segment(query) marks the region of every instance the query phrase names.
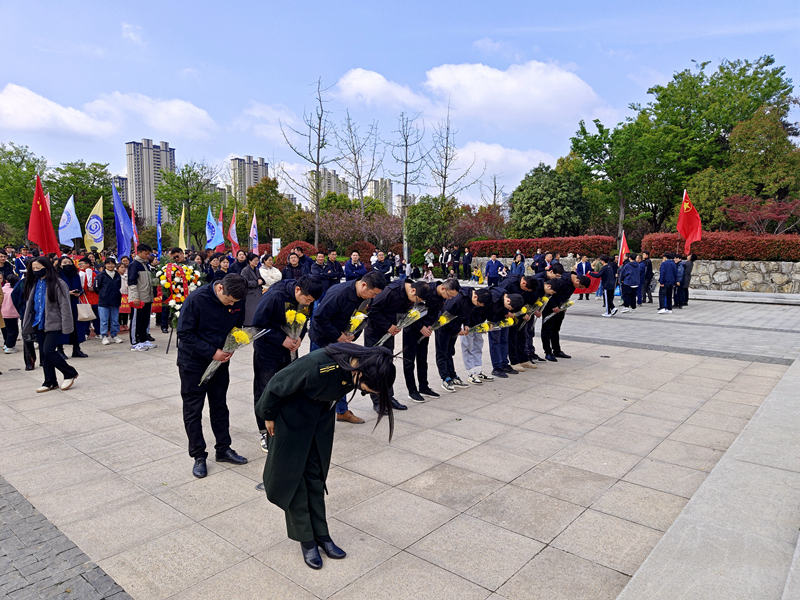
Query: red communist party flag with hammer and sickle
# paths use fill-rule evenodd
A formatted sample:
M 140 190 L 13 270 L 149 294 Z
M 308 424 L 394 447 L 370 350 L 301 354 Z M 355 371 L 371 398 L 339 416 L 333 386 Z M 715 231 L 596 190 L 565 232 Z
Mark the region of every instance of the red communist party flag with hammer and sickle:
M 693 241 L 701 241 L 702 233 L 702 226 L 701 219 L 699 214 L 691 202 L 685 189 L 683 199 L 677 224 L 677 229 L 679 233 L 685 240 L 685 248 L 684 253 L 688 255 L 690 252 L 690 247 Z

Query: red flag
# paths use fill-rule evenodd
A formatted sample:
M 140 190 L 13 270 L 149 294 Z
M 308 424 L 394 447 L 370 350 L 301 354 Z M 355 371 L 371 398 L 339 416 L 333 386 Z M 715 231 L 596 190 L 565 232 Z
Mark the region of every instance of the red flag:
M 139 245 L 139 240 L 138 231 L 136 226 L 135 211 L 133 203 L 131 205 L 131 221 L 133 230 L 134 248 Z
M 36 188 L 33 200 L 28 231 L 28 239 L 39 246 L 44 254 L 53 252 L 60 255 L 60 249 L 53 226 L 48 205 L 43 190 L 40 178 L 37 174 Z
M 234 257 L 238 254 L 240 247 L 238 242 L 238 238 L 236 230 L 236 209 L 235 207 L 231 223 L 229 228 L 228 233 L 227 239 L 231 242 L 233 251 L 233 255 Z
M 685 246 L 684 253 L 688 255 L 690 252 L 690 247 L 692 242 L 701 240 L 702 234 L 702 225 L 700 215 L 694 207 L 689 198 L 685 189 L 681 206 L 677 224 L 677 229 L 679 233 L 685 240 Z
M 223 210 L 224 209 L 220 208 L 219 221 L 218 223 L 220 230 L 223 230 Z M 225 246 L 224 241 L 215 248 L 215 252 L 224 252 L 225 250 Z
M 624 263 L 626 255 L 630 252 L 626 239 L 624 231 L 623 231 L 618 263 L 620 266 Z

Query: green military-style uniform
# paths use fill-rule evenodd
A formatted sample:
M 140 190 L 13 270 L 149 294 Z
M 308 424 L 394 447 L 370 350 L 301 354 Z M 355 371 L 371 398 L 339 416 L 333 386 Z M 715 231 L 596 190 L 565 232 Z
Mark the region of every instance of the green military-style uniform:
M 256 406 L 256 413 L 266 421 L 275 421 L 274 436 L 269 443 L 269 451 L 263 474 L 263 480 L 268 500 L 285 511 L 288 537 L 300 542 L 311 542 L 315 536 L 328 535 L 324 501 L 325 484 L 331 460 L 336 412 L 332 408 L 338 400 L 354 389 L 351 373 L 342 369 L 322 348 L 295 361 L 277 373 L 269 382 Z

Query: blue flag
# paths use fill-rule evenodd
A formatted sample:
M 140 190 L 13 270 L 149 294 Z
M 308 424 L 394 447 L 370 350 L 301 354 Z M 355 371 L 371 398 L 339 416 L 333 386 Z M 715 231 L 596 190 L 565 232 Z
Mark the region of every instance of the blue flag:
M 162 251 L 162 241 L 161 218 L 161 207 L 160 203 L 158 207 L 157 220 L 157 255 L 159 260 L 161 259 Z
M 207 215 L 206 230 L 207 243 L 205 248 L 214 248 L 218 245 L 223 244 L 224 240 L 222 228 L 218 222 L 213 219 L 210 208 L 209 206 Z
M 131 238 L 134 236 L 132 223 L 127 211 L 120 198 L 117 189 L 112 181 L 113 207 L 117 245 L 117 254 L 119 260 L 123 256 L 130 255 L 131 249 Z
M 74 196 L 71 195 L 64 209 L 60 220 L 58 233 L 60 243 L 66 246 L 70 246 L 74 245 L 74 239 L 83 237 L 75 209 L 74 202 Z

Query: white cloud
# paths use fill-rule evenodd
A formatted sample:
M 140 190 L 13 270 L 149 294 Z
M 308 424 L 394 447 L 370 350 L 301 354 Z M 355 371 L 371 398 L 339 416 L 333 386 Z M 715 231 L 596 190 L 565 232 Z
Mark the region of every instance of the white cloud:
M 522 58 L 520 54 L 513 45 L 506 42 L 498 41 L 488 37 L 485 37 L 473 42 L 473 47 L 482 53 L 488 55 L 497 55 L 518 61 Z
M 422 85 L 425 93 L 416 92 L 409 87 L 387 80 L 382 74 L 362 69 L 354 69 L 346 73 L 336 85 L 337 95 L 342 101 L 404 109 L 424 111 L 428 117 L 439 118 L 449 100 L 458 119 L 469 118 L 484 126 L 515 130 L 521 127 L 541 126 L 561 128 L 564 124 L 572 128 L 579 119 L 591 119 L 608 111 L 609 107 L 586 82 L 573 72 L 575 66 L 531 61 L 512 65 L 506 71 L 480 64 L 445 64 L 429 70 Z
M 112 121 L 100 119 L 75 108 L 62 106 L 24 87 L 9 83 L 0 93 L 0 130 L 39 132 L 60 136 L 68 135 L 73 136 L 99 137 L 113 133 L 117 129 Z
M 129 41 L 139 45 L 144 45 L 142 38 L 142 28 L 122 21 L 122 38 Z
M 233 127 L 240 131 L 251 132 L 259 137 L 275 143 L 281 143 L 285 141 L 281 131 L 281 122 L 292 140 L 291 132 L 285 126 L 297 128 L 299 121 L 295 113 L 287 107 L 281 104 L 269 104 L 251 101 L 251 103 L 233 123 Z
M 138 117 L 144 124 L 160 133 L 191 139 L 206 139 L 209 133 L 217 129 L 217 125 L 206 111 L 185 100 L 177 99 L 154 99 L 142 94 L 113 92 L 102 97 L 86 105 L 87 112 L 97 116 L 101 116 L 119 123 L 123 123 L 133 117 Z

